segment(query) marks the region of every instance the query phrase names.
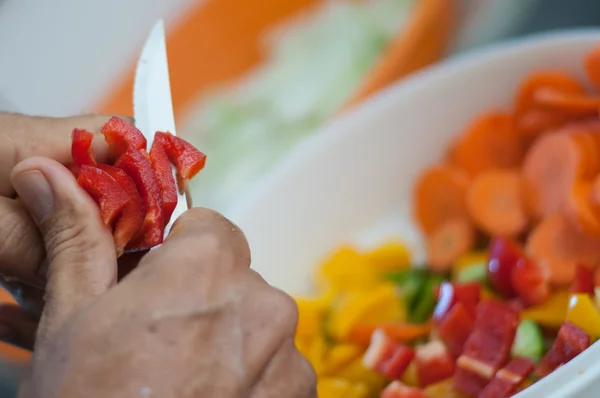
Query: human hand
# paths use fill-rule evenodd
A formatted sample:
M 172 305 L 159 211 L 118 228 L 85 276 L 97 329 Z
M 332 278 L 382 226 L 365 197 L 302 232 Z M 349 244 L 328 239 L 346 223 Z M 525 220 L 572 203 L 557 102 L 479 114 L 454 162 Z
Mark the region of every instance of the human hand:
M 48 261 L 48 277 L 46 287 L 46 304 L 38 330 L 31 374 L 24 383 L 21 398 L 113 397 L 174 397 L 265 398 L 269 397 L 316 398 L 315 376 L 311 366 L 293 345 L 298 312 L 294 301 L 282 292 L 271 287 L 250 268 L 250 253 L 243 233 L 221 215 L 205 209 L 192 209 L 179 218 L 162 246 L 144 256 L 138 267 L 117 284 L 117 264 L 112 237 L 100 220 L 97 208 L 66 168 L 49 159 L 31 158 L 17 165 L 12 174 L 13 185 L 32 215 L 43 237 Z

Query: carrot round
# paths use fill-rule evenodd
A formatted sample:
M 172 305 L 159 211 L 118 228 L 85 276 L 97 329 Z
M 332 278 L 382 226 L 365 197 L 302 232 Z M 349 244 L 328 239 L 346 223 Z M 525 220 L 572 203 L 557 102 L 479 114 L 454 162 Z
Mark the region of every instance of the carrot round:
M 427 249 L 428 263 L 431 268 L 437 271 L 447 271 L 457 259 L 462 255 L 466 253 L 473 247 L 475 238 L 474 230 L 469 222 L 464 219 L 455 219 L 444 223 L 439 227 L 429 236 L 426 249 Z
M 451 155 L 451 162 L 464 170 L 472 176 L 489 169 L 498 168 L 511 168 L 520 166 L 523 154 L 522 142 L 515 128 L 514 118 L 509 113 L 498 111 L 492 111 L 482 115 L 473 121 L 455 143 Z
M 539 218 L 552 214 L 561 209 L 574 182 L 579 179 L 592 177 L 588 174 L 590 169 L 582 149 L 575 138 L 570 134 L 562 132 L 545 135 L 536 141 L 525 157 L 522 172 L 523 184 L 526 202 L 533 215 Z
M 592 236 L 600 237 L 600 205 L 593 200 L 593 182 L 589 181 L 576 181 L 570 191 L 566 203 L 566 213 L 572 223 L 579 227 L 583 232 Z
M 573 280 L 577 263 L 590 267 L 596 267 L 600 259 L 600 239 L 585 234 L 570 221 L 565 214 L 559 212 L 546 218 L 532 231 L 527 240 L 526 249 L 531 258 L 547 268 L 550 273 L 550 281 L 557 286 L 566 286 Z
M 467 203 L 470 214 L 476 225 L 491 236 L 514 236 L 520 234 L 527 226 L 529 220 L 524 201 L 521 177 L 518 172 L 506 170 L 491 170 L 481 174 L 473 180 L 467 195 Z
M 600 46 L 597 46 L 588 52 L 584 60 L 584 65 L 586 73 L 588 77 L 596 88 L 598 90 L 600 90 Z
M 466 202 L 466 194 L 469 183 L 468 175 L 460 169 L 449 165 L 436 165 L 426 170 L 418 179 L 414 192 L 414 200 L 415 218 L 425 234 L 429 235 L 438 227 L 447 221 L 459 218 L 468 218 Z
M 600 107 L 600 97 L 590 95 L 565 93 L 552 88 L 545 88 L 537 90 L 534 96 L 536 105 L 554 111 L 559 111 L 584 115 L 593 115 L 598 112 L 598 108 Z

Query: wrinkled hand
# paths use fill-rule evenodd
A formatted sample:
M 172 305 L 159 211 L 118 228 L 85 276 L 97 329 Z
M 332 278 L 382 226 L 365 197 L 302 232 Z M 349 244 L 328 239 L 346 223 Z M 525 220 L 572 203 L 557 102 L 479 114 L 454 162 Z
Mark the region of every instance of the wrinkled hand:
M 138 397 L 185 398 L 189 397 L 250 398 L 267 397 L 308 398 L 316 397 L 314 371 L 294 346 L 294 337 L 298 310 L 290 297 L 271 287 L 250 268 L 250 254 L 245 237 L 239 229 L 219 214 L 203 209 L 190 210 L 178 219 L 163 246 L 144 256 L 137 268 L 117 284 L 117 262 L 111 233 L 103 226 L 96 205 L 79 186 L 68 170 L 56 162 L 45 158 L 30 158 L 18 164 L 12 172 L 12 184 L 28 209 L 43 238 L 48 264 L 44 311 L 38 329 L 31 374 L 24 381 L 21 398 Z

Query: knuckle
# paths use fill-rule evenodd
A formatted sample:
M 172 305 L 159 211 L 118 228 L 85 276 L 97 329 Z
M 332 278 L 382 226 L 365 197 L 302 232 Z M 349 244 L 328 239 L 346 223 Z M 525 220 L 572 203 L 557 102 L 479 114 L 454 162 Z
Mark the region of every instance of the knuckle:
M 296 327 L 297 325 L 299 312 L 298 307 L 295 301 L 292 297 L 280 290 L 271 287 L 271 296 L 269 300 L 273 313 L 277 315 L 282 325 L 287 332 L 295 332 Z
M 0 212 L 0 260 L 2 264 L 2 273 L 7 276 L 26 277 L 31 275 L 20 275 L 29 271 L 34 272 L 31 268 L 36 266 L 41 260 L 43 256 L 42 241 L 37 229 L 26 213 L 24 209 L 15 205 L 5 211 Z

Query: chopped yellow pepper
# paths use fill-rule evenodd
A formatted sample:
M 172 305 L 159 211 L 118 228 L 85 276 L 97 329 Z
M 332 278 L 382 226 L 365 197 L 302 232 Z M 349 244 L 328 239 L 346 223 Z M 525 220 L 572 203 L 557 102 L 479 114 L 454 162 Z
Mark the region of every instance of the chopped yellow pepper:
M 338 344 L 331 347 L 325 356 L 324 363 L 323 373 L 329 375 L 333 375 L 342 368 L 358 358 L 363 354 L 364 348 L 349 344 Z
M 539 305 L 530 307 L 522 311 L 520 315 L 522 319 L 529 319 L 534 321 L 541 325 L 554 328 L 559 328 L 564 322 L 567 316 L 567 312 L 569 305 L 569 293 L 566 291 L 555 292 L 546 302 Z
M 369 388 L 364 383 L 356 382 L 352 382 L 342 378 L 336 378 L 326 377 L 318 380 L 317 387 L 318 398 L 367 398 L 370 394 Z
M 425 392 L 428 398 L 467 398 L 467 396 L 459 392 L 453 388 L 453 383 L 452 378 L 447 379 L 431 385 L 425 388 Z
M 464 268 L 474 265 L 479 264 L 483 264 L 487 263 L 488 259 L 488 254 L 482 251 L 480 252 L 470 252 L 463 255 L 459 257 L 453 265 L 452 270 L 455 273 Z
M 401 381 L 406 384 L 414 387 L 418 385 L 418 376 L 416 366 L 414 361 L 411 361 L 411 362 L 404 373 L 402 377 Z
M 296 332 L 298 336 L 312 336 L 319 332 L 320 328 L 322 327 L 323 319 L 329 307 L 330 303 L 329 297 L 324 296 L 316 299 L 295 298 L 298 307 L 299 315 L 297 328 Z
M 378 390 L 384 387 L 386 380 L 382 376 L 375 372 L 364 367 L 362 363 L 362 358 L 358 358 L 338 371 L 336 376 L 352 381 L 365 383 L 374 390 Z
M 367 257 L 359 253 L 353 247 L 343 247 L 332 254 L 322 265 L 317 274 L 317 286 L 323 290 L 331 290 L 335 292 L 367 289 L 377 284 L 380 279 L 379 275 L 370 267 Z
M 384 244 L 372 251 L 365 254 L 367 260 L 372 268 L 379 273 L 384 273 L 408 268 L 411 264 L 411 256 L 409 250 L 403 244 L 393 241 Z
M 600 337 L 600 314 L 592 301 L 591 297 L 587 294 L 571 294 L 566 320 L 577 326 L 589 335 L 592 339 L 596 339 Z
M 325 366 L 325 357 L 329 347 L 324 337 L 318 334 L 312 341 L 308 350 L 308 355 L 305 355 L 312 365 L 318 377 L 323 373 Z

